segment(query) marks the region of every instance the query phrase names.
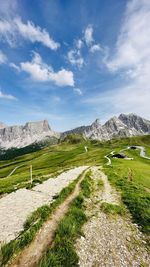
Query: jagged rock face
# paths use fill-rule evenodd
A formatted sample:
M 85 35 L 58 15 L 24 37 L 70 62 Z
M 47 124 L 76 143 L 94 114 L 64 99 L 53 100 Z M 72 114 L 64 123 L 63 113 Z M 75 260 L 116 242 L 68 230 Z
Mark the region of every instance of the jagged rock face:
M 135 114 L 131 114 L 127 115 L 124 114 L 120 114 L 119 118 L 128 128 L 132 128 L 137 130 L 138 132 L 145 133 L 150 133 L 150 121 L 144 119 L 140 117 Z
M 134 114 L 132 114 L 126 115 L 121 113 L 119 117 L 114 117 L 109 120 L 103 125 L 101 125 L 98 119 L 92 124 L 89 126 L 83 126 L 64 133 L 62 134 L 65 135 L 71 133 L 79 133 L 84 135 L 85 137 L 93 139 L 104 140 L 108 140 L 115 137 L 123 137 L 134 136 L 139 135 L 150 134 L 150 121 L 144 119 Z
M 13 147 L 22 147 L 26 146 L 35 142 L 38 142 L 42 140 L 47 137 L 58 136 L 58 134 L 51 130 L 51 129 L 47 121 L 45 119 L 44 121 L 34 122 L 29 122 L 27 123 L 23 126 L 11 126 L 0 129 L 0 147 L 7 149 Z

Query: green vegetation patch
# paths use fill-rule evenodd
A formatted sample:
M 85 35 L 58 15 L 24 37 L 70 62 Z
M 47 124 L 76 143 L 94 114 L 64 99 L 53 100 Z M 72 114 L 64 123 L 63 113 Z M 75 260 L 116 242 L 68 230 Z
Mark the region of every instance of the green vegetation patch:
M 93 181 L 91 177 L 91 171 L 88 171 L 85 176 L 84 180 L 82 181 L 80 187 L 81 185 L 81 190 L 83 194 L 86 198 L 89 198 L 91 194 L 92 190 Z
M 74 133 L 70 134 L 69 134 L 65 137 L 63 137 L 65 138 L 61 141 L 64 142 L 72 144 L 76 144 L 81 143 L 84 141 L 84 137 L 82 135 L 78 134 L 72 134 Z
M 97 183 L 99 189 L 102 190 L 104 189 L 104 184 L 102 180 L 103 179 L 99 179 Z
M 81 229 L 83 225 L 87 220 L 86 216 L 84 212 L 84 197 L 89 197 L 92 191 L 92 180 L 90 176 L 91 174 L 92 173 L 88 172 L 85 177 L 81 184 L 81 191 L 78 197 L 72 203 L 68 213 L 66 215 L 61 221 L 55 234 L 54 242 L 52 248 L 49 249 L 44 256 L 39 265 L 39 267 L 68 267 L 72 266 L 76 267 L 79 266 L 78 263 L 79 259 L 74 246 L 75 241 L 81 234 L 82 236 L 82 231 Z
M 82 143 L 73 144 L 65 142 L 53 146 L 49 146 L 41 150 L 28 154 L 26 154 L 10 160 L 0 161 L 0 194 L 9 193 L 15 190 L 16 185 L 18 189 L 20 183 L 20 187 L 27 187 L 26 183 L 30 182 L 30 177 L 29 166 L 32 165 L 33 171 L 33 179 L 39 179 L 42 181 L 46 179 L 45 175 L 51 175 L 51 176 L 57 172 L 70 168 L 86 165 L 88 166 L 100 164 L 104 164 L 105 162 L 104 156 L 109 152 L 109 148 L 102 147 L 102 144 L 99 142 L 93 144 L 90 140 L 85 140 L 83 139 Z M 22 166 L 14 172 L 12 176 L 7 177 L 12 171 L 12 170 L 18 166 Z M 89 147 L 88 148 L 88 152 L 85 152 L 85 146 Z
M 126 214 L 126 210 L 125 206 L 121 205 L 111 204 L 105 202 L 101 204 L 101 210 L 106 213 L 109 214 L 115 215 L 117 214 L 122 216 Z
M 129 177 L 125 175 L 125 173 L 121 175 L 121 173 L 117 172 L 115 167 L 112 167 L 105 170 L 105 171 L 111 183 L 115 185 L 120 189 L 123 203 L 127 206 L 135 222 L 141 227 L 142 231 L 146 233 L 150 233 L 150 196 L 149 192 L 146 191 L 143 186 L 142 186 L 133 178 L 132 182 L 127 178 Z

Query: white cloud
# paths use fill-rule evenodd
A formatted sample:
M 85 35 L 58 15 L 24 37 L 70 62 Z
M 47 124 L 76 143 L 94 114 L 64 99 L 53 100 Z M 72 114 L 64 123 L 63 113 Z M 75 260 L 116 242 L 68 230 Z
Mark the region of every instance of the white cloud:
M 94 40 L 93 37 L 93 27 L 90 25 L 89 24 L 85 30 L 84 35 L 84 37 L 85 41 L 88 46 L 92 44 Z
M 42 59 L 38 53 L 34 53 L 34 56 L 31 62 L 21 62 L 20 65 L 21 70 L 22 70 L 28 73 L 34 80 L 42 82 L 50 81 L 54 82 L 57 86 L 74 86 L 74 77 L 73 72 L 68 70 L 62 69 L 57 72 L 54 72 L 51 66 L 49 66 L 42 61 Z
M 115 54 L 113 51 L 109 51 L 109 56 L 110 54 L 114 55 L 110 58 L 107 57 L 106 62 L 109 71 L 118 73 L 118 75 L 121 75 L 122 80 L 122 84 L 119 88 L 110 90 L 91 98 L 85 100 L 86 103 L 90 104 L 94 107 L 97 106 L 97 108 L 108 107 L 108 110 L 111 110 L 114 114 L 123 112 L 128 113 L 133 112 L 148 118 L 150 118 L 150 84 L 149 80 L 150 74 L 150 8 L 150 0 L 133 0 L 128 2 L 124 19 L 116 45 Z
M 7 94 L 3 93 L 0 89 L 0 99 L 13 100 L 17 100 L 17 98 L 10 94 Z
M 119 88 L 99 94 L 90 97 L 83 100 L 84 103 L 89 105 L 94 108 L 93 109 L 98 111 L 100 113 L 98 114 L 103 113 L 103 109 L 107 114 L 108 112 L 109 117 L 115 114 L 126 113 L 135 113 L 150 119 L 150 107 L 149 103 L 150 95 L 150 91 L 148 87 L 144 88 L 144 94 L 140 87 L 138 88 L 131 85 L 130 85 L 128 86 L 122 87 L 121 89 Z
M 82 90 L 78 88 L 74 88 L 73 90 L 75 90 L 73 91 L 79 95 L 83 95 L 83 94 Z
M 20 37 L 33 43 L 36 42 L 38 42 L 53 50 L 56 50 L 59 46 L 59 44 L 52 39 L 49 34 L 45 29 L 41 29 L 39 26 L 35 26 L 32 21 L 27 21 L 27 23 L 24 23 L 20 18 L 16 18 L 10 21 L 6 20 L 0 20 L 0 36 L 12 46 L 18 44 L 17 38 Z
M 7 59 L 6 55 L 1 51 L 0 52 L 0 64 L 2 64 L 6 63 Z
M 76 42 L 76 45 L 77 49 L 81 49 L 82 48 L 84 44 L 82 40 L 80 39 L 79 38 Z
M 127 68 L 128 69 L 136 69 L 143 65 L 144 68 L 145 62 L 150 61 L 150 26 L 149 28 L 150 22 L 150 0 L 133 0 L 128 3 L 126 11 L 125 20 L 124 20 L 116 46 L 116 51 L 114 55 L 107 63 L 109 69 L 114 71 Z
M 90 47 L 90 52 L 94 53 L 95 52 L 103 50 L 102 49 L 100 45 L 101 44 L 95 44 Z
M 84 60 L 82 56 L 81 55 L 81 54 L 79 50 L 70 50 L 67 55 L 68 60 L 72 65 L 76 65 L 79 69 L 83 66 L 84 62 Z
M 20 71 L 20 67 L 13 63 L 9 63 L 9 66 L 13 68 L 14 69 L 19 72 Z

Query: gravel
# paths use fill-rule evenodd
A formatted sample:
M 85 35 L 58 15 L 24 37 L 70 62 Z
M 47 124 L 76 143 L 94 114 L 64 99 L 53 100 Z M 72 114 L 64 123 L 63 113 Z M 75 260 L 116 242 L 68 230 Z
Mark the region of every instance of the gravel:
M 53 201 L 53 197 L 61 191 L 65 187 L 69 185 L 69 183 L 76 179 L 88 166 L 83 166 L 81 167 L 77 167 L 61 174 L 57 177 L 51 178 L 41 184 L 36 186 L 31 190 L 24 189 L 20 189 L 15 192 L 11 193 L 0 199 L 0 244 L 7 243 L 12 240 L 16 238 L 23 229 L 24 223 L 29 215 L 35 210 L 39 207 L 45 204 L 49 203 Z
M 76 247 L 77 252 L 80 260 L 78 265 L 81 267 L 132 267 L 150 266 L 150 259 L 145 244 L 144 236 L 139 230 L 136 224 L 133 224 L 129 216 L 122 217 L 118 215 L 113 216 L 104 213 L 100 210 L 100 206 L 102 202 L 107 202 L 113 204 L 119 204 L 120 197 L 110 185 L 106 176 L 97 168 L 93 168 L 93 179 L 95 183 L 95 189 L 94 193 L 91 198 L 85 202 L 86 208 L 86 213 L 89 218 L 88 222 L 84 225 L 83 230 L 83 236 L 77 240 Z M 97 183 L 99 179 L 102 179 L 104 183 L 104 188 L 102 192 L 98 188 Z

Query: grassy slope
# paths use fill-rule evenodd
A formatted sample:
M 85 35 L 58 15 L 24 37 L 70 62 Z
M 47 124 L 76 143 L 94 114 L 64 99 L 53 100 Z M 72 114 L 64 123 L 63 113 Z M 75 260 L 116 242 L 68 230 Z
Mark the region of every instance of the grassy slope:
M 130 211 L 135 222 L 138 223 L 142 230 L 147 233 L 150 233 L 150 161 L 142 158 L 139 155 L 139 150 L 134 151 L 123 151 L 127 155 L 134 158 L 134 160 L 115 159 L 114 157 L 112 160 L 112 166 L 105 166 L 105 171 L 108 177 L 112 184 L 116 186 L 121 192 L 123 201 L 126 205 Z M 148 155 L 149 151 L 150 137 L 141 138 L 137 137 L 139 138 L 134 138 L 134 140 L 130 139 L 130 141 L 137 145 L 143 145 L 146 149 Z M 119 148 L 118 145 L 115 149 L 115 151 L 119 151 L 121 147 L 121 143 Z M 130 172 L 132 172 L 132 179 L 130 182 L 129 175 Z
M 68 168 L 75 166 L 85 165 L 90 165 L 99 164 L 104 165 L 106 161 L 103 156 L 113 150 L 117 151 L 129 145 L 143 145 L 146 147 L 146 151 L 150 156 L 150 136 L 145 136 L 143 137 L 137 137 L 112 140 L 107 142 L 102 143 L 98 142 L 82 141 L 82 143 L 76 144 L 60 143 L 62 144 L 47 147 L 42 150 L 29 154 L 23 155 L 18 157 L 13 160 L 0 161 L 0 177 L 3 179 L 0 179 L 0 194 L 13 191 L 16 184 L 24 182 L 29 180 L 29 165 L 32 164 L 33 166 L 33 178 L 42 177 L 39 179 L 46 179 L 41 176 L 47 174 L 54 174 L 59 171 Z M 133 161 L 125 161 L 121 159 L 113 159 L 113 165 L 115 165 L 117 170 L 117 166 L 120 168 L 119 171 L 125 173 L 123 172 L 128 172 L 128 168 L 131 168 L 135 174 L 137 181 L 147 188 L 150 188 L 149 169 L 149 161 L 144 159 L 140 159 L 138 151 L 134 151 L 130 152 L 125 152 L 136 159 Z M 26 164 L 26 165 L 16 170 L 16 171 L 11 177 L 5 178 L 15 167 L 22 164 Z M 85 153 L 84 145 L 87 145 L 89 149 L 89 153 Z M 20 187 L 24 187 L 24 184 L 20 184 Z
M 96 164 L 102 164 L 105 162 L 104 155 L 109 152 L 109 148 L 101 148 L 100 145 L 95 145 L 88 141 L 89 152 L 85 154 L 84 143 L 80 144 L 68 144 L 64 143 L 59 145 L 48 147 L 40 151 L 30 154 L 18 157 L 12 161 L 6 161 L 0 162 L 1 165 L 0 170 L 0 177 L 3 179 L 0 179 L 0 194 L 7 192 L 13 191 L 14 187 L 13 186 L 19 183 L 29 180 L 29 165 L 32 164 L 33 168 L 33 177 L 40 177 L 46 174 L 52 174 L 63 169 L 87 164 L 89 165 Z M 11 177 L 5 178 L 15 167 L 22 164 L 27 164 L 27 166 L 24 166 L 18 169 Z M 6 167 L 4 166 L 9 165 Z

